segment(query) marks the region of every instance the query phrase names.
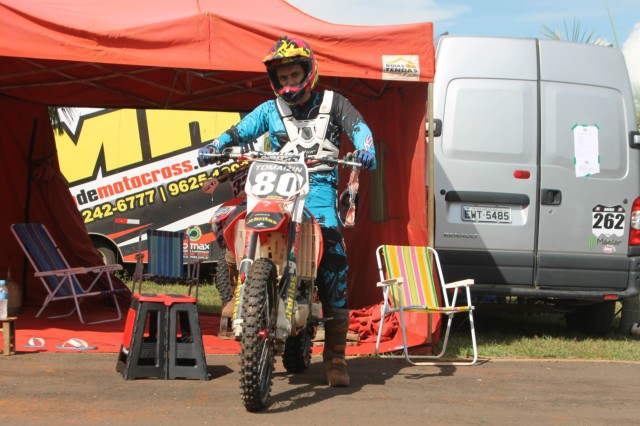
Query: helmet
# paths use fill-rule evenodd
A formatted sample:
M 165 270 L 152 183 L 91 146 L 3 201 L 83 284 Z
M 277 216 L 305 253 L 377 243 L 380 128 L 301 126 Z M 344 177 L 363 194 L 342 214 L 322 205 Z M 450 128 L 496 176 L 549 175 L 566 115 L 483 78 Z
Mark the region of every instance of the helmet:
M 313 51 L 307 42 L 298 38 L 289 38 L 283 35 L 270 50 L 267 56 L 263 59 L 268 75 L 272 89 L 276 95 L 284 100 L 287 104 L 291 105 L 295 104 L 314 88 L 318 80 L 318 69 L 316 60 Z M 294 64 L 297 63 L 301 64 L 306 75 L 300 84 L 291 86 L 282 86 L 279 82 L 276 71 L 277 68 L 282 65 Z

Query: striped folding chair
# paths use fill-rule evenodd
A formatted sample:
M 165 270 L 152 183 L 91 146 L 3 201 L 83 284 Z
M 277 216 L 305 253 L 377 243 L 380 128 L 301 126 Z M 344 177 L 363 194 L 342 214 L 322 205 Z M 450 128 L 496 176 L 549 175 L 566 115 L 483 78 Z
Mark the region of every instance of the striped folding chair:
M 118 264 L 71 267 L 44 224 L 38 223 L 11 224 L 12 232 L 28 259 L 35 272 L 35 277 L 39 278 L 48 294 L 36 316 L 37 318 L 51 302 L 67 300 L 73 300 L 74 308 L 67 314 L 48 317 L 55 318 L 70 316 L 76 311 L 81 323 L 85 323 L 80 301 L 90 297 L 111 297 L 117 312 L 114 318 L 92 322 L 90 324 L 121 320 L 122 315 L 116 294 L 128 290 L 124 288 L 115 288 L 110 275 L 115 271 L 122 270 L 123 266 Z M 77 278 L 81 275 L 94 275 L 90 285 L 86 286 Z M 106 277 L 106 284 L 100 281 Z
M 141 291 L 142 281 L 146 280 L 164 284 L 189 284 L 189 296 L 193 286 L 197 287 L 195 297 L 198 298 L 198 292 L 200 268 L 200 261 L 192 261 L 189 241 L 184 231 L 175 232 L 151 229 L 140 233 L 138 253 L 136 257 L 137 262 L 133 280 L 132 293 L 135 293 L 137 283 L 139 292 Z M 146 236 L 146 249 L 147 271 L 143 273 L 144 267 L 145 253 L 143 249 L 143 235 Z M 184 251 L 185 243 L 187 248 L 187 258 L 185 263 Z
M 437 251 L 429 247 L 381 245 L 376 251 L 380 281 L 377 285 L 382 288 L 384 298 L 381 315 L 381 321 L 376 342 L 376 355 L 382 358 L 403 358 L 413 365 L 473 365 L 477 360 L 477 347 L 473 317 L 474 306 L 471 305 L 470 287 L 475 281 L 469 279 L 446 284 L 443 278 Z M 446 330 L 440 345 L 440 350 L 434 350 L 432 354 L 410 354 L 407 336 L 408 323 L 404 314 L 409 312 L 420 312 L 447 317 Z M 465 360 L 446 360 L 442 358 L 446 351 L 454 314 L 468 313 L 473 351 L 473 358 Z M 386 316 L 395 312 L 399 313 L 403 345 L 402 354 L 390 353 L 384 354 L 380 352 L 381 334 Z M 466 297 L 465 304 L 460 304 L 459 295 L 463 290 Z M 414 333 L 425 332 L 418 330 L 410 330 Z

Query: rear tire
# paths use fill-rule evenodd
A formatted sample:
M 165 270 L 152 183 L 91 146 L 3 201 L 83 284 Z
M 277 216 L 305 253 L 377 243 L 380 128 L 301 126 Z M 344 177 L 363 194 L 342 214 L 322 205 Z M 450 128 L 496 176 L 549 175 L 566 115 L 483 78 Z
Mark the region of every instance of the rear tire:
M 574 312 L 566 314 L 566 319 L 568 327 L 573 330 L 585 333 L 586 335 L 600 336 L 604 335 L 611 331 L 613 321 L 615 314 L 615 301 L 603 301 L 576 308 Z
M 255 260 L 245 284 L 245 293 L 243 298 L 242 309 L 243 330 L 241 339 L 240 374 L 241 395 L 245 408 L 250 412 L 260 411 L 268 406 L 269 402 L 275 360 L 274 345 L 276 322 L 277 298 L 277 273 L 275 265 L 269 259 L 261 259 Z
M 216 273 L 215 285 L 221 298 L 222 306 L 223 308 L 233 297 L 233 291 L 229 276 L 229 268 L 226 262 L 225 256 L 226 254 L 226 248 L 221 250 L 217 260 Z
M 283 364 L 286 370 L 290 373 L 296 374 L 301 373 L 308 369 L 311 363 L 312 341 L 315 336 L 316 328 L 317 327 L 309 324 L 295 336 L 291 336 L 286 340 L 285 349 L 283 356 Z

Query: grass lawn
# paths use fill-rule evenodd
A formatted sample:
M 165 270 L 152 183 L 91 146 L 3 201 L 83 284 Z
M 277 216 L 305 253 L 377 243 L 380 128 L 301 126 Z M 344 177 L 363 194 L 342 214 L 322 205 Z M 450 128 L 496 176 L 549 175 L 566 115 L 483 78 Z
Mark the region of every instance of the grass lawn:
M 611 332 L 602 337 L 592 337 L 570 330 L 566 325 L 563 314 L 526 314 L 510 313 L 479 309 L 474 313 L 479 356 L 493 358 L 595 359 L 635 361 L 640 359 L 640 338 L 635 336 L 621 335 L 617 330 L 619 314 L 615 318 Z M 466 316 L 459 316 L 454 322 L 447 354 L 467 357 L 471 355 L 471 345 L 468 332 L 469 326 Z M 219 313 L 221 309 L 221 298 L 212 282 L 205 282 L 199 289 L 198 310 L 205 313 Z M 143 292 L 152 293 L 183 294 L 187 292 L 187 287 L 180 285 L 161 285 L 151 282 L 143 282 Z

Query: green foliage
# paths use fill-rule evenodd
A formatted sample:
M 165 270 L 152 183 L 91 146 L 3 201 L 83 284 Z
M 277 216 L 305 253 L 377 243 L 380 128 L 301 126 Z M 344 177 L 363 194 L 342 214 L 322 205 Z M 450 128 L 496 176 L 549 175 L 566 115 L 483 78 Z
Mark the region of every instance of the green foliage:
M 608 7 L 609 6 L 606 6 L 608 15 L 614 38 L 614 46 L 618 49 L 620 49 L 620 45 L 612 14 L 611 13 Z
M 600 37 L 593 31 L 588 31 L 584 29 L 579 22 L 574 19 L 572 28 L 569 28 L 565 19 L 563 19 L 564 33 L 559 30 L 555 30 L 544 24 L 541 34 L 546 37 L 553 40 L 566 41 L 599 45 L 604 45 L 606 44 L 605 40 Z

